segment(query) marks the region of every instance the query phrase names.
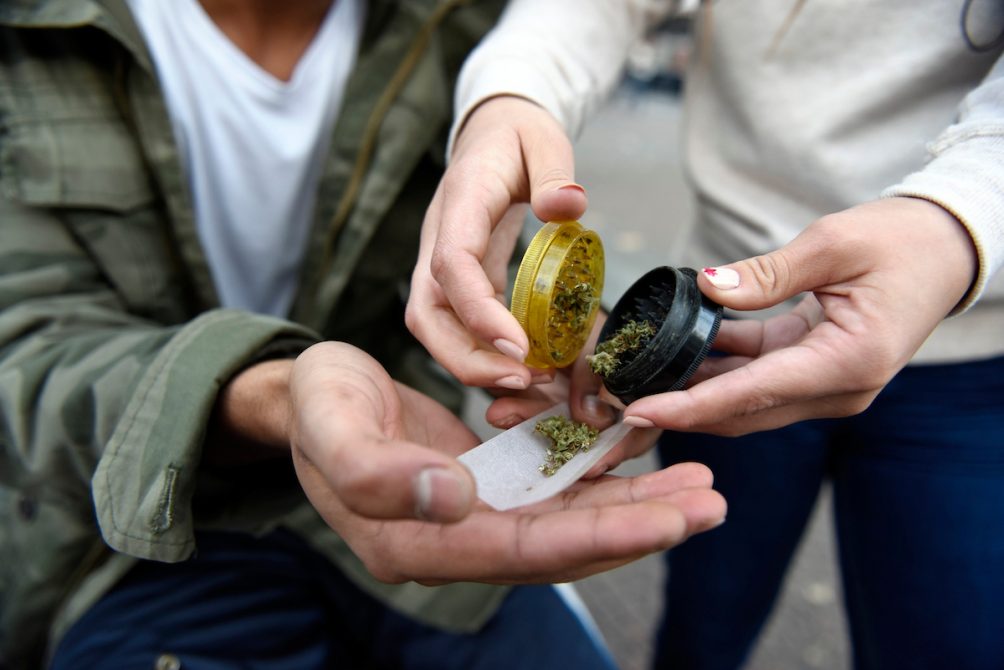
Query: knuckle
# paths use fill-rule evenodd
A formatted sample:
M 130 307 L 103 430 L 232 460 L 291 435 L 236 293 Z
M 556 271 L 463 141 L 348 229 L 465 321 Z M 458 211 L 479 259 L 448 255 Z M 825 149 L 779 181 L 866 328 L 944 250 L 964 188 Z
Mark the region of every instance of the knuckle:
M 451 251 L 443 246 L 440 242 L 437 242 L 433 249 L 430 259 L 429 269 L 433 277 L 436 281 L 440 282 L 447 276 L 451 266 Z
M 762 289 L 764 293 L 769 295 L 778 294 L 786 294 L 789 290 L 792 283 L 793 274 L 790 259 L 783 248 L 769 254 L 755 256 L 749 260 L 749 267 L 755 278 L 757 283 Z
M 885 367 L 881 365 L 870 365 L 865 368 L 858 378 L 857 390 L 864 393 L 877 392 L 889 381 L 890 375 L 885 371 Z
M 405 326 L 414 336 L 420 340 L 422 339 L 421 334 L 419 331 L 422 326 L 422 320 L 416 312 L 414 307 L 410 304 L 405 307 Z
M 415 336 L 420 338 L 420 330 L 422 325 L 419 311 L 412 302 L 409 301 L 406 306 L 404 318 L 406 327 Z

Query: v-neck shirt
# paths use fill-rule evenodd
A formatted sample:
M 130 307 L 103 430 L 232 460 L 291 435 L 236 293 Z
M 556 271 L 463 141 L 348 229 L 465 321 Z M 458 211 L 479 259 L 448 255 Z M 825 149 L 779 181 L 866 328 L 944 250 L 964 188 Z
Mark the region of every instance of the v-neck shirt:
M 294 298 L 316 204 L 316 192 L 344 91 L 355 61 L 362 29 L 364 9 L 362 0 L 335 0 L 287 82 L 264 70 L 225 35 L 196 0 L 129 0 L 130 6 L 145 37 L 163 89 L 192 194 L 196 225 L 222 306 L 285 317 Z

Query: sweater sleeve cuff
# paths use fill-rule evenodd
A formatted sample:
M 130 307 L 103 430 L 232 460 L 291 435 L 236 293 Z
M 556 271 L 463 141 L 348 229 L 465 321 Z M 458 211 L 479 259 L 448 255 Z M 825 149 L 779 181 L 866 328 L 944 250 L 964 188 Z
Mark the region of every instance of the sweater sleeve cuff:
M 934 147 L 935 156 L 922 170 L 907 176 L 901 183 L 884 190 L 883 197 L 905 196 L 925 199 L 937 204 L 955 216 L 970 234 L 977 253 L 979 266 L 975 280 L 970 290 L 953 312 L 957 314 L 965 311 L 975 303 L 983 293 L 989 280 L 1004 264 L 1004 172 L 1000 168 L 1004 163 L 1004 127 L 999 134 L 989 133 L 971 137 L 955 143 L 943 143 L 941 147 Z
M 195 547 L 192 505 L 205 430 L 220 388 L 239 370 L 264 352 L 287 352 L 308 346 L 319 338 L 308 330 L 281 320 L 233 310 L 215 310 L 198 317 L 175 334 L 146 371 L 102 455 L 91 483 L 99 526 L 105 541 L 115 550 L 144 559 L 178 561 L 188 557 Z

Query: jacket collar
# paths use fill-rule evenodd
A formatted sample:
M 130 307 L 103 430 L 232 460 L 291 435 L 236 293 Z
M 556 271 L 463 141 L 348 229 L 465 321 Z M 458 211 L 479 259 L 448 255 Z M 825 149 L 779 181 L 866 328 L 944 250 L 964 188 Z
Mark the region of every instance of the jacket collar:
M 102 30 L 128 48 L 142 65 L 150 68 L 151 61 L 140 31 L 125 0 L 8 0 L 0 4 L 0 24 L 15 28 L 36 29 L 71 29 L 91 26 Z

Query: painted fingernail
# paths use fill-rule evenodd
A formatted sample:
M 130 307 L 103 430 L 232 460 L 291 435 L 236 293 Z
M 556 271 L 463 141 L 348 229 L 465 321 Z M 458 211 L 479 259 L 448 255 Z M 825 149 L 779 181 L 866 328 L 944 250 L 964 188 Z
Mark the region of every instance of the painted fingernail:
M 603 421 L 608 421 L 614 419 L 614 411 L 611 406 L 602 402 L 596 395 L 588 395 L 582 398 L 582 406 L 583 410 L 596 420 Z
M 505 417 L 496 421 L 491 424 L 498 428 L 504 429 L 508 429 L 514 426 L 520 422 L 520 417 L 516 415 L 509 415 Z
M 639 428 L 651 428 L 656 425 L 651 420 L 637 416 L 626 416 L 623 420 L 624 423 L 631 426 Z
M 580 185 L 573 183 L 561 187 L 557 190 L 571 190 L 580 192 L 585 194 L 585 189 Z
M 719 267 L 706 267 L 701 270 L 714 287 L 723 290 L 729 290 L 737 288 L 740 282 L 740 276 L 736 271 L 729 268 Z
M 512 342 L 502 338 L 494 340 L 493 345 L 503 354 L 519 362 L 523 362 L 526 357 L 526 352 L 522 350 L 519 346 Z
M 527 385 L 526 381 L 520 376 L 512 375 L 514 376 L 509 376 L 496 380 L 495 385 L 504 388 L 515 390 L 522 390 L 526 389 Z
M 416 476 L 413 483 L 416 504 L 415 511 L 417 517 L 424 520 L 441 522 L 458 520 L 466 514 L 470 507 L 473 493 L 469 484 L 456 473 L 441 467 L 431 467 L 423 470 Z

